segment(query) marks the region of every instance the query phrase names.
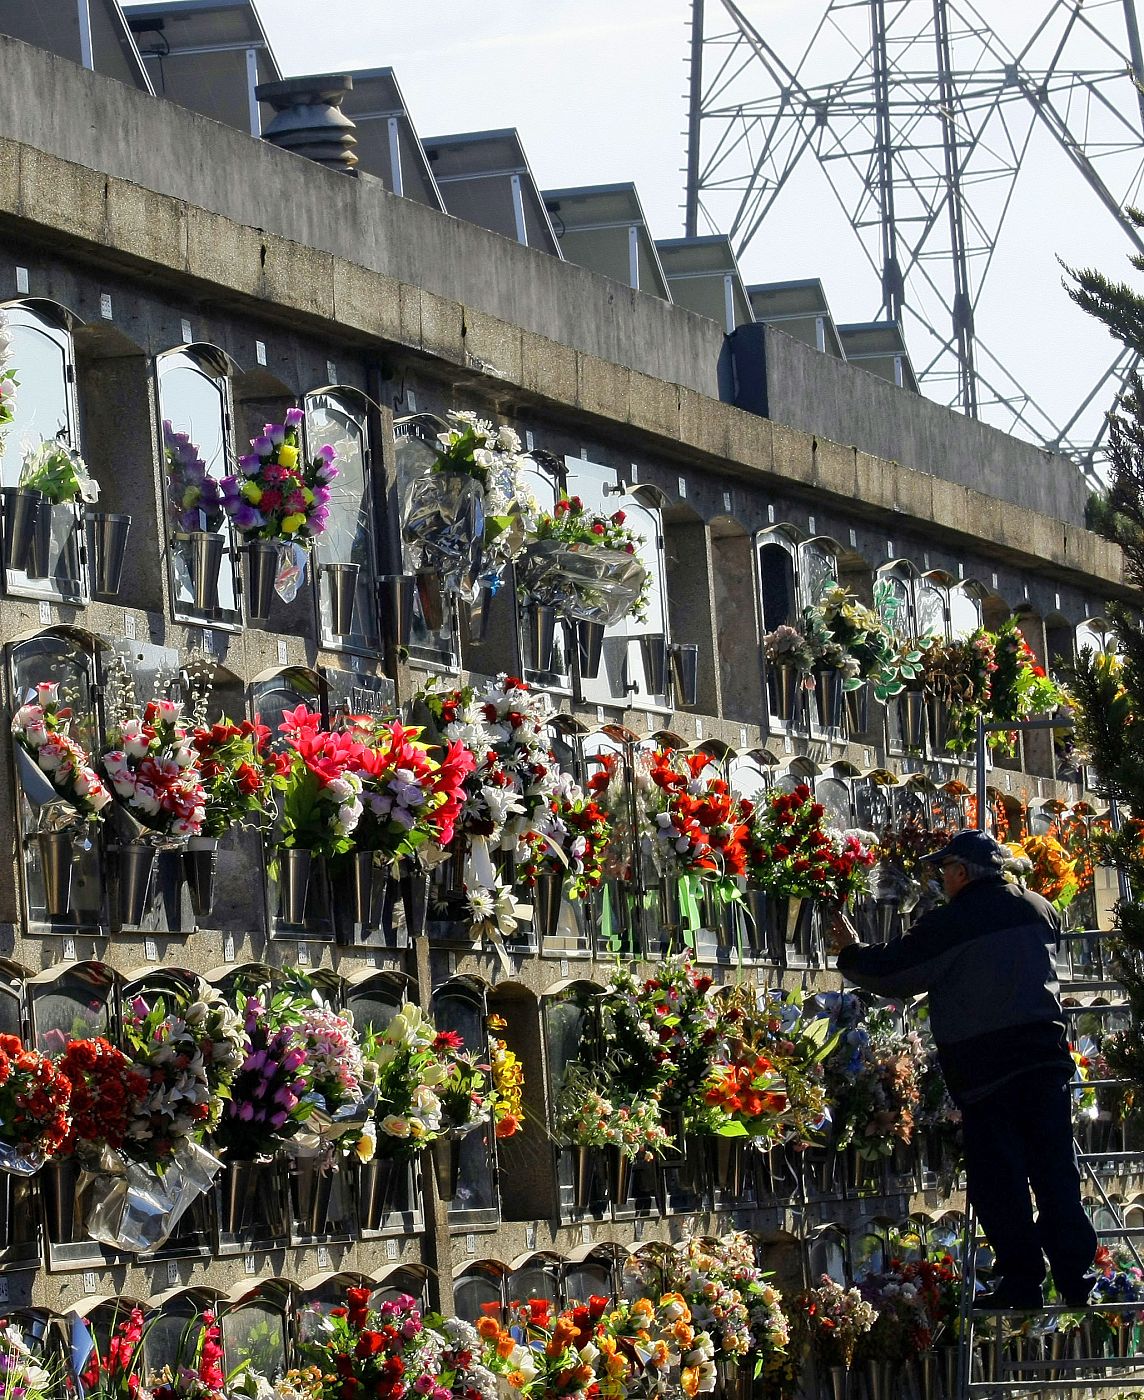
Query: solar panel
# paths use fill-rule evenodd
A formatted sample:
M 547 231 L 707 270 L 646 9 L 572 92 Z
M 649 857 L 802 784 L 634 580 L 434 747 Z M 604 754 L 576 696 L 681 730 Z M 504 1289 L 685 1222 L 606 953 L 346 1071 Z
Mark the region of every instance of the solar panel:
M 349 71 L 354 87 L 343 99 L 341 109 L 356 125 L 358 168 L 380 179 L 390 191 L 440 210 L 445 207 L 420 140 L 414 128 L 392 68 Z
M 561 258 L 560 248 L 516 131 L 508 129 L 423 139 L 422 143 L 448 213 Z
M 92 70 L 144 91 L 152 91 L 144 65 L 117 0 L 0 0 L 0 32 L 54 53 Z
M 753 323 L 754 315 L 729 239 L 724 235 L 705 236 L 657 241 L 656 245 L 674 302 L 720 323 L 728 335 L 738 326 Z
M 124 2 L 124 12 L 140 49 L 155 92 L 185 107 L 257 136 L 262 132 L 264 114 L 253 94 L 257 84 L 278 80 L 281 74 L 253 0 L 145 0 L 141 3 Z
M 670 301 L 671 296 L 654 241 L 650 233 L 634 183 L 621 183 L 543 191 L 544 202 L 565 259 L 632 287 Z
M 785 333 L 835 358 L 845 358 L 840 339 L 820 279 L 812 278 L 748 286 L 747 290 L 756 321 L 777 325 Z
M 917 381 L 900 327 L 895 322 L 869 322 L 840 325 L 838 331 L 847 360 L 891 382 L 914 392 L 918 391 Z

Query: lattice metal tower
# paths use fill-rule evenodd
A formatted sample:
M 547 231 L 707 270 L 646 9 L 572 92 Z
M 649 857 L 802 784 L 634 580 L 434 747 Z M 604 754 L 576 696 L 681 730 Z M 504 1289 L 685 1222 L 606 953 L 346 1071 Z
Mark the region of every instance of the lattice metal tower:
M 875 317 L 902 323 L 925 394 L 1073 457 L 1091 472 L 1099 461 L 1105 411 L 1136 362 L 1125 350 L 1068 402 L 1040 402 L 1022 387 L 1021 355 L 999 350 L 988 323 L 989 275 L 1022 169 L 1042 132 L 1072 165 L 1082 200 L 1120 224 L 1127 252 L 1144 252 L 1144 241 L 1123 214 L 1124 206 L 1144 203 L 1144 59 L 1133 0 L 1029 0 L 1022 45 L 1010 48 L 969 0 L 830 0 L 801 58 L 789 66 L 765 37 L 770 0 L 692 0 L 686 232 L 726 232 L 742 260 L 808 153 L 816 157 L 877 278 L 881 301 Z M 1013 0 L 991 0 L 1014 28 Z

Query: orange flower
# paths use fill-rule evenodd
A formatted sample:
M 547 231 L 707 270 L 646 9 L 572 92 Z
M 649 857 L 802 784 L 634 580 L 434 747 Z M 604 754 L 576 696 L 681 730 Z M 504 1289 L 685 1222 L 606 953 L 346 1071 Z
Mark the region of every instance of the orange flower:
M 482 1316 L 477 1320 L 475 1325 L 479 1336 L 485 1340 L 492 1340 L 500 1335 L 501 1330 L 500 1325 L 496 1319 L 490 1316 Z

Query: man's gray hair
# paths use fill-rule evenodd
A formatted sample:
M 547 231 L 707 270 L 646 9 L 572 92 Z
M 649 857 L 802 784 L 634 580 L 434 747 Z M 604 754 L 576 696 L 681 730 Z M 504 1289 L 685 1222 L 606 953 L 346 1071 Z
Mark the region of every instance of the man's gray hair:
M 981 864 L 965 861 L 960 861 L 966 872 L 968 881 L 972 882 L 978 880 L 994 877 L 1001 872 L 999 866 Z

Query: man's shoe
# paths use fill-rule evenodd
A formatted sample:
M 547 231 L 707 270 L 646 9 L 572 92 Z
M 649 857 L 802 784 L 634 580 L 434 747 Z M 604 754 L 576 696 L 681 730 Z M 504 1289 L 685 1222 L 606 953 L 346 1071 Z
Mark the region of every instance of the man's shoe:
M 978 1311 L 1008 1311 L 1031 1312 L 1039 1311 L 1045 1306 L 1042 1287 L 1025 1285 L 1021 1286 L 1007 1285 L 1003 1280 L 994 1287 L 987 1289 L 976 1295 L 973 1301 L 973 1310 Z
M 1083 1276 L 1079 1281 L 1058 1285 L 1057 1291 L 1063 1303 L 1069 1307 L 1079 1309 L 1085 1308 L 1088 1304 L 1092 1293 L 1100 1277 L 1098 1273 L 1091 1273 Z

